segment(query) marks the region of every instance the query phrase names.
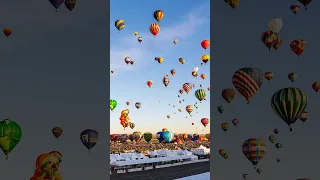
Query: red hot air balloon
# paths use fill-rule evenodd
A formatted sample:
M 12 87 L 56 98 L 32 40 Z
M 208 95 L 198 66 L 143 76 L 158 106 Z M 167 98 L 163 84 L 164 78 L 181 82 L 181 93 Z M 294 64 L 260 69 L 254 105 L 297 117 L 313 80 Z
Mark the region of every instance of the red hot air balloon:
M 10 28 L 5 28 L 4 27 L 3 32 L 6 37 L 9 37 L 11 35 L 12 31 L 12 29 Z
M 207 118 L 203 118 L 202 117 L 201 122 L 205 128 L 209 123 L 209 119 Z
M 153 81 L 152 80 L 148 80 L 147 83 L 147 84 L 149 87 L 149 88 L 153 85 Z
M 208 40 L 203 40 L 201 43 L 202 48 L 204 48 L 206 50 L 210 45 L 210 41 Z
M 156 36 L 159 32 L 160 30 L 160 26 L 158 24 L 154 23 L 152 23 L 149 28 L 149 30 L 154 36 L 155 38 Z

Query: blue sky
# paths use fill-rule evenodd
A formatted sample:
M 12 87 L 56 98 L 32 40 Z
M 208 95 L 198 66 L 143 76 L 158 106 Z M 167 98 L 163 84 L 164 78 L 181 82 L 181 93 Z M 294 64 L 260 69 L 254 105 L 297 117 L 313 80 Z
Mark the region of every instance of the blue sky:
M 193 116 L 186 119 L 187 113 L 184 108 L 189 104 L 192 105 L 198 101 L 194 95 L 194 91 L 200 88 L 201 83 L 205 89 L 209 87 L 210 77 L 210 62 L 205 66 L 201 66 L 201 56 L 206 53 L 200 45 L 201 41 L 210 38 L 209 5 L 209 0 L 203 0 L 193 3 L 182 3 L 171 1 L 160 1 L 156 3 L 151 1 L 127 2 L 125 6 L 122 5 L 123 1 L 111 1 L 111 44 L 110 56 L 111 67 L 115 72 L 111 75 L 110 94 L 111 98 L 117 100 L 118 104 L 117 108 L 112 112 L 110 117 L 111 133 L 130 133 L 134 131 L 146 132 L 149 131 L 155 133 L 165 127 L 176 133 L 210 133 L 209 125 L 204 129 L 199 120 L 205 117 L 210 118 L 210 99 L 209 91 L 207 91 L 207 100 L 199 104 L 199 110 L 194 110 Z M 153 15 L 153 11 L 160 9 L 164 11 L 164 17 L 160 23 L 161 29 L 155 39 L 149 31 L 150 24 L 155 22 Z M 131 110 L 130 114 L 131 120 L 136 124 L 136 128 L 132 131 L 129 127 L 125 132 L 119 122 L 120 111 L 127 108 Z M 185 93 L 180 97 L 186 101 L 179 104 L 178 92 L 182 85 L 188 82 L 198 85 L 187 96 Z M 118 19 L 124 19 L 126 26 L 119 34 L 113 23 Z M 207 79 L 196 78 L 192 77 L 191 73 L 194 67 L 199 67 L 199 76 L 203 73 L 207 75 Z M 169 72 L 170 83 L 167 89 L 162 83 L 162 78 Z M 124 59 L 127 56 L 131 57 L 136 62 L 133 66 L 125 64 Z M 163 57 L 164 61 L 161 65 L 153 59 L 156 57 Z M 150 89 L 146 84 L 147 80 L 152 80 L 154 84 Z M 141 107 L 138 111 L 133 105 L 137 102 L 141 102 Z M 183 66 L 178 60 L 179 57 L 183 57 L 186 62 Z M 175 69 L 177 73 L 174 77 L 170 73 L 170 69 Z M 144 41 L 140 44 L 136 39 L 141 36 Z M 121 6 L 121 11 L 112 11 L 115 8 Z M 130 101 L 132 105 L 126 106 L 125 101 Z M 140 34 L 136 37 L 133 35 L 136 30 Z M 177 46 L 173 42 L 174 38 L 178 40 Z M 169 119 L 165 118 L 168 114 L 172 117 Z M 178 108 L 182 109 L 181 113 L 178 112 Z M 190 124 L 194 122 L 194 127 Z
M 211 35 L 212 43 L 212 55 L 214 52 L 214 64 L 211 70 L 211 78 L 215 78 L 212 84 L 212 97 L 211 106 L 217 106 L 221 104 L 225 104 L 220 94 L 221 90 L 227 87 L 233 87 L 231 79 L 234 72 L 238 69 L 248 66 L 258 68 L 265 72 L 270 71 L 274 72 L 275 76 L 271 83 L 265 82 L 259 91 L 252 99 L 251 103 L 247 105 L 243 97 L 238 93 L 232 103 L 225 108 L 225 112 L 222 116 L 216 111 L 211 112 L 211 117 L 223 121 L 231 122 L 232 118 L 238 118 L 241 122 L 235 129 L 232 125 L 226 134 L 219 127 L 220 121 L 212 121 L 211 135 L 212 151 L 217 152 L 219 148 L 226 148 L 230 158 L 226 161 L 216 153 L 211 163 L 213 167 L 211 175 L 215 179 L 241 179 L 241 173 L 249 173 L 249 180 L 266 180 L 275 179 L 292 180 L 304 177 L 312 179 L 320 179 L 318 169 L 319 156 L 317 156 L 319 149 L 319 107 L 320 103 L 318 94 L 313 91 L 311 86 L 313 82 L 320 81 L 318 73 L 319 69 L 319 35 L 320 27 L 317 18 L 317 9 L 320 5 L 319 1 L 311 1 L 307 11 L 301 6 L 300 13 L 295 15 L 291 12 L 289 6 L 296 1 L 286 0 L 281 1 L 271 0 L 265 5 L 258 1 L 241 1 L 240 5 L 234 10 L 222 1 L 213 1 L 212 10 L 213 15 L 211 20 L 215 27 Z M 270 104 L 271 96 L 279 89 L 291 86 L 301 88 L 309 95 L 309 103 L 307 109 L 309 113 L 309 120 L 304 125 L 298 120 L 293 126 L 293 131 L 289 133 L 289 128 L 273 111 Z M 256 173 L 251 164 L 242 154 L 241 146 L 244 141 L 252 137 L 263 138 L 268 144 L 268 151 L 265 157 L 260 161 L 259 166 L 264 172 L 260 176 Z M 284 24 L 280 34 L 284 42 L 278 52 L 268 50 L 262 42 L 260 36 L 268 27 L 268 21 L 275 17 L 282 17 Z M 289 45 L 291 41 L 303 37 L 307 42 L 306 48 L 298 61 L 296 55 L 291 51 Z M 272 132 L 274 128 L 278 128 L 280 132 L 276 139 L 283 144 L 283 148 L 279 151 L 268 141 L 268 137 Z M 287 75 L 294 71 L 298 76 L 295 83 L 289 82 Z M 281 159 L 280 163 L 275 162 L 277 158 Z

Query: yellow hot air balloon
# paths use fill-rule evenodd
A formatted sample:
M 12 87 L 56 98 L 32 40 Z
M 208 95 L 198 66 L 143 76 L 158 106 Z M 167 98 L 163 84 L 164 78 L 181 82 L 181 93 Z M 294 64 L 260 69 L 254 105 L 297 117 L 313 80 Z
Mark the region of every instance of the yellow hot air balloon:
M 201 58 L 202 62 L 206 64 L 210 59 L 210 56 L 207 54 L 203 55 Z
M 157 22 L 158 20 L 158 23 L 161 21 L 164 15 L 164 12 L 161 10 L 156 10 L 153 15 L 154 18 Z
M 116 20 L 115 22 L 115 26 L 119 31 L 119 32 L 125 27 L 124 20 Z
M 174 39 L 173 43 L 176 44 L 177 44 L 178 40 L 176 39 Z
M 137 36 L 138 34 L 138 32 L 134 32 L 134 35 Z

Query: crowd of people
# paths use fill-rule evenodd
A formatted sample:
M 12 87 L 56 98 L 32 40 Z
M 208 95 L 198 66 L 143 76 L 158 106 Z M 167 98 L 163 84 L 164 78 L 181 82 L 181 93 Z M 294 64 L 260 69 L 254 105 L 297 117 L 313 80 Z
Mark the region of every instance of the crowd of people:
M 131 143 L 127 142 L 124 143 L 120 142 L 111 142 L 110 145 L 110 153 L 114 154 L 117 153 L 137 152 L 153 151 L 155 150 L 166 149 L 171 150 L 182 149 L 189 150 L 193 148 L 197 148 L 201 145 L 205 147 L 210 148 L 210 141 L 184 141 L 184 142 L 180 144 L 176 143 L 159 143 L 159 141 L 155 139 L 153 139 L 148 143 L 144 141 L 136 143 L 132 142 Z

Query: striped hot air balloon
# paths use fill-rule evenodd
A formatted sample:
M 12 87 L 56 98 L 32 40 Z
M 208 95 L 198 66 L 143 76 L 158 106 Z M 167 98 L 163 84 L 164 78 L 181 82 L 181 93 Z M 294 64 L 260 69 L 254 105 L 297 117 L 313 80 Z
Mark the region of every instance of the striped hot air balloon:
M 164 12 L 161 10 L 156 10 L 153 15 L 154 18 L 159 24 L 160 22 L 163 18 L 164 16 Z
M 232 79 L 233 84 L 238 91 L 238 92 L 244 96 L 247 101 L 248 105 L 253 96 L 259 89 L 263 83 L 263 73 L 258 69 L 250 67 L 245 67 L 247 68 L 243 68 L 236 71 L 233 76 Z
M 256 138 L 251 138 L 247 140 L 242 144 L 242 151 L 245 156 L 254 166 L 258 165 L 259 161 L 263 158 L 267 151 L 267 147 L 265 142 L 264 141 L 264 140 Z
M 196 97 L 200 102 L 206 98 L 206 93 L 204 89 L 199 89 L 195 91 L 195 95 Z
M 184 83 L 182 87 L 183 89 L 187 94 L 191 91 L 192 87 L 192 84 L 190 83 L 185 83 L 185 85 Z
M 186 107 L 186 111 L 191 115 L 192 112 L 194 108 L 192 105 L 187 105 Z
M 152 23 L 149 28 L 149 30 L 154 36 L 155 38 L 156 36 L 159 32 L 160 30 L 160 26 L 158 24 L 154 23 Z
M 124 20 L 116 20 L 115 22 L 115 26 L 118 30 L 120 32 L 125 26 Z
M 291 124 L 295 123 L 297 119 L 299 119 L 301 114 L 304 112 L 307 106 L 308 101 L 308 97 L 306 93 L 302 90 L 298 88 L 285 88 L 281 89 L 275 93 L 274 94 L 271 99 L 271 104 L 272 108 L 277 115 L 290 126 L 290 131 L 292 131 Z
M 222 96 L 223 98 L 228 104 L 231 103 L 232 99 L 233 100 L 235 96 L 235 90 L 231 88 L 227 88 L 222 91 Z

